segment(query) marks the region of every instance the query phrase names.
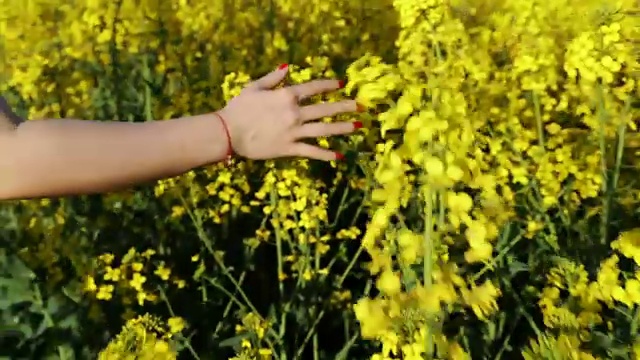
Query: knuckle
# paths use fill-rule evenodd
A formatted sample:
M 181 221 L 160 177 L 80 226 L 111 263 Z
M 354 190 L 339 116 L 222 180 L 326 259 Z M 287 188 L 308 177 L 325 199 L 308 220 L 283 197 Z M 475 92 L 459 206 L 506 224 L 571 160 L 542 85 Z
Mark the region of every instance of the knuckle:
M 315 92 L 314 93 L 325 87 L 325 85 L 322 80 L 315 80 L 313 81 L 312 81 L 307 84 L 311 91 Z
M 333 81 L 329 80 L 316 80 L 310 84 L 312 88 L 314 94 L 317 94 L 329 91 L 335 89 L 336 87 Z
M 290 123 L 296 123 L 299 117 L 299 115 L 295 107 L 291 107 L 286 109 L 285 110 L 283 116 L 285 122 Z
M 343 110 L 348 111 L 353 111 L 357 109 L 357 102 L 354 100 L 347 100 L 343 101 Z
M 295 132 L 296 137 L 300 139 L 305 138 L 311 138 L 316 137 L 319 135 L 315 135 L 318 133 L 317 128 L 314 128 L 313 124 L 305 124 L 305 125 L 298 127 Z
M 331 116 L 335 115 L 344 111 L 344 104 L 340 103 L 333 103 L 328 107 L 326 112 L 328 113 L 327 116 Z
M 335 80 L 323 80 L 322 85 L 323 88 L 328 90 L 332 90 L 337 88 L 337 84 Z
M 290 129 L 292 130 L 286 132 L 283 137 L 283 139 L 287 144 L 291 144 L 295 143 L 297 139 L 301 137 L 300 133 L 300 129 Z
M 288 104 L 294 104 L 297 102 L 296 95 L 295 91 L 290 88 L 282 88 L 280 92 L 280 97 L 282 101 Z
M 290 140 L 292 141 L 296 141 L 300 139 L 307 138 L 310 136 L 310 132 L 308 128 L 307 128 L 303 126 L 302 127 L 298 127 L 294 129 L 290 132 Z
M 348 105 L 343 102 L 338 102 L 334 103 L 331 103 L 327 108 L 327 110 L 328 116 L 332 116 L 346 111 L 348 109 Z
M 332 123 L 330 128 L 329 131 L 332 135 L 337 135 L 344 134 L 347 132 L 347 128 L 344 125 L 346 124 L 342 123 Z

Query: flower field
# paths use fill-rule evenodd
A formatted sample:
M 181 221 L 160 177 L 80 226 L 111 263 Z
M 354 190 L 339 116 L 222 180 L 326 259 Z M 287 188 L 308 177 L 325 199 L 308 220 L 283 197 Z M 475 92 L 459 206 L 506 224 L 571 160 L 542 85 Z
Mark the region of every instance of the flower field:
M 345 161 L 326 163 L 297 159 L 257 162 L 238 159 L 114 194 L 4 203 L 0 213 L 0 359 L 255 359 L 259 360 L 348 359 L 523 359 L 540 360 L 640 359 L 640 65 L 640 3 L 636 0 L 298 0 L 0 0 L 0 92 L 21 114 L 33 120 L 58 117 L 138 122 L 167 119 L 217 110 L 240 91 L 244 84 L 284 63 L 292 64 L 288 84 L 319 78 L 346 79 L 345 90 L 311 100 L 315 102 L 354 98 L 368 110 L 355 116 L 365 125 L 355 136 L 317 140 L 320 145 L 346 153 Z

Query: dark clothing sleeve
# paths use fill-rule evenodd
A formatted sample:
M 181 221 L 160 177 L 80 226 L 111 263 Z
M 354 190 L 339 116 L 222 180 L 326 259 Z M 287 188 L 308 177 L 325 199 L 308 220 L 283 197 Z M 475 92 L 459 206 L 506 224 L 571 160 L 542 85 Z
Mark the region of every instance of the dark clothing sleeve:
M 0 124 L 0 127 L 5 127 L 8 125 L 13 125 L 14 127 L 20 124 L 23 120 L 21 117 L 14 113 L 14 112 L 6 101 L 5 97 L 0 96 L 0 122 L 5 122 L 4 124 Z M 7 120 L 10 124 L 6 124 Z

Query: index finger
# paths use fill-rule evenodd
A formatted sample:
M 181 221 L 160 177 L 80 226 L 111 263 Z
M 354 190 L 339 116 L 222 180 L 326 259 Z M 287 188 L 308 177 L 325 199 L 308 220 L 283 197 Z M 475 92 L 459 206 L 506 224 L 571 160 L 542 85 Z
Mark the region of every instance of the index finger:
M 286 76 L 288 72 L 288 67 L 285 63 L 278 68 L 258 79 L 250 83 L 245 86 L 245 90 L 265 90 L 273 88 L 283 81 Z
M 337 90 L 343 87 L 344 82 L 340 80 L 315 80 L 306 83 L 289 86 L 288 89 L 294 93 L 299 100 L 305 99 L 312 96 Z

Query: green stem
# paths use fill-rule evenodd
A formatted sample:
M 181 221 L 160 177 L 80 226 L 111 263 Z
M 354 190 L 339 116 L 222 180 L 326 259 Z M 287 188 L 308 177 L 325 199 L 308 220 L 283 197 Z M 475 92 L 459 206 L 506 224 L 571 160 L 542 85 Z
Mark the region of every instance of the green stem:
M 360 205 L 356 211 L 352 221 L 351 222 L 350 227 L 353 227 L 360 214 L 364 207 L 364 201 L 361 201 Z M 360 246 L 353 258 L 347 269 L 347 273 L 354 264 L 356 259 L 358 258 L 360 254 L 363 250 L 363 246 Z M 330 273 L 332 268 L 337 261 L 339 257 L 334 257 L 329 263 L 326 268 L 328 273 Z
M 534 110 L 536 121 L 538 136 L 539 146 L 545 151 L 545 141 L 543 123 L 540 107 L 540 103 L 538 95 L 536 92 L 533 92 L 532 97 L 533 98 Z
M 213 248 L 213 243 L 203 230 L 201 221 L 190 209 L 184 197 L 180 196 L 182 202 L 186 212 L 191 219 L 196 229 L 199 238 L 205 245 L 205 246 L 217 265 L 219 266 L 225 276 L 232 284 L 245 303 L 255 315 L 259 317 L 261 321 L 265 321 L 250 300 L 239 284 L 219 257 Z M 265 340 L 273 350 L 274 348 L 272 344 L 266 337 Z
M 598 108 L 597 110 L 600 127 L 599 138 L 599 142 L 601 161 L 602 185 L 602 192 L 603 196 L 602 201 L 602 213 L 600 227 L 600 241 L 602 245 L 606 244 L 608 236 L 608 223 L 610 202 L 610 198 L 608 182 L 608 169 L 606 155 L 606 133 L 607 117 L 605 109 L 604 98 L 602 86 L 598 86 Z
M 319 336 L 317 332 L 314 332 L 312 342 L 313 356 L 314 360 L 319 360 Z M 314 275 L 316 275 L 320 269 L 320 259 L 321 255 L 318 249 L 318 245 L 316 242 L 316 246 L 314 248 Z M 316 230 L 317 243 L 320 239 L 319 229 Z M 315 316 L 317 310 L 317 306 L 314 306 L 313 312 Z
M 323 317 L 326 310 L 326 305 L 320 312 L 316 318 L 316 319 L 306 335 L 305 339 L 299 348 L 295 357 L 293 358 L 296 359 L 300 357 L 309 339 L 315 331 L 315 328 Z M 355 264 L 360 255 L 364 249 L 364 247 L 361 243 L 361 245 L 340 277 L 336 285 L 337 288 L 340 288 L 348 275 Z M 369 282 L 365 288 L 365 294 L 368 294 L 370 288 L 371 282 Z
M 490 263 L 486 265 L 472 277 L 472 281 L 475 282 L 486 272 L 494 268 L 494 267 L 503 257 L 507 255 L 512 248 L 523 238 L 522 234 L 519 234 L 492 259 Z
M 171 317 L 175 317 L 176 316 L 168 299 L 162 287 L 158 286 L 157 288 L 160 294 L 160 296 L 163 301 L 166 305 Z M 189 351 L 193 357 L 194 359 L 199 360 L 201 360 L 200 359 L 196 352 L 193 348 L 189 340 L 186 338 L 181 334 L 179 334 L 180 339 L 184 345 Z
M 433 264 L 433 196 L 431 187 L 427 184 L 428 188 L 425 201 L 425 219 L 426 223 L 424 228 L 423 241 L 423 246 L 425 250 L 423 256 L 423 280 L 425 289 L 428 293 L 433 284 L 432 268 Z M 433 337 L 431 333 L 432 329 L 428 329 L 428 333 L 426 339 L 425 350 L 427 358 L 430 359 L 433 357 L 434 349 Z
M 627 125 L 626 120 L 626 116 L 631 106 L 631 102 L 628 100 L 626 100 L 625 105 L 624 112 L 620 119 L 622 119 L 618 127 L 617 136 L 618 137 L 614 170 L 612 177 L 611 189 L 610 193 L 613 193 L 617 187 L 619 179 L 622 161 L 624 149 L 625 138 Z
M 337 360 L 346 360 L 350 349 L 351 349 L 357 340 L 360 333 L 356 332 L 353 335 L 342 348 L 338 353 L 335 358 Z
M 638 321 L 640 318 L 640 307 L 636 306 L 636 308 L 634 314 L 630 323 L 630 333 L 632 336 L 636 336 L 638 329 Z
M 284 281 L 283 277 L 284 273 L 283 267 L 282 240 L 280 228 L 274 228 L 274 232 L 276 240 L 278 282 L 278 284 L 280 299 L 284 300 Z M 282 311 L 279 327 L 279 340 L 282 341 L 286 331 L 286 316 L 288 311 Z M 272 218 L 277 210 L 277 196 L 275 188 L 272 188 L 270 194 L 270 205 L 272 209 Z M 280 356 L 281 360 L 286 360 L 287 356 L 286 357 L 285 347 L 281 347 Z
M 312 337 L 314 333 L 316 328 L 325 314 L 327 309 L 325 306 L 318 315 L 318 316 L 315 320 L 310 329 L 307 333 L 302 343 L 298 349 L 295 356 L 294 356 L 293 360 L 301 359 L 302 354 L 306 345 Z M 365 298 L 369 293 L 372 283 L 370 279 L 365 286 L 364 294 Z
M 348 183 L 344 190 L 341 199 L 340 203 L 337 210 L 333 224 L 330 226 L 333 228 L 336 226 L 339 219 L 344 206 L 344 204 L 350 191 L 350 189 Z
M 222 319 L 220 320 L 222 320 L 226 319 L 231 311 L 234 302 L 231 298 L 230 300 L 227 304 L 223 312 Z M 213 338 L 216 338 L 219 332 L 222 330 L 224 323 L 223 321 L 220 321 L 217 325 L 212 335 Z M 244 282 L 246 275 L 246 271 L 244 271 L 241 275 L 238 280 L 238 282 L 241 286 Z M 235 298 L 235 294 L 233 294 L 234 299 Z

